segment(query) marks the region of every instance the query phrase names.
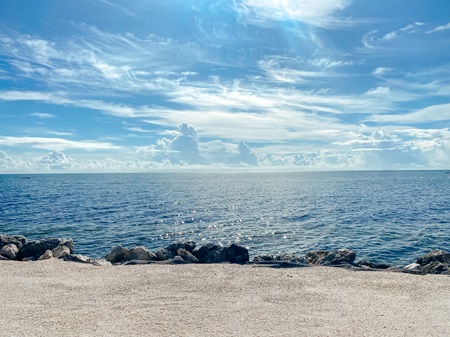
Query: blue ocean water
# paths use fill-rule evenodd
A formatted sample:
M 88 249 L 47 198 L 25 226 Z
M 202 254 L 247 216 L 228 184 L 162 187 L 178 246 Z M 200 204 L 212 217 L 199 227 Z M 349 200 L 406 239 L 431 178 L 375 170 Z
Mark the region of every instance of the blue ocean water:
M 197 244 L 218 242 L 227 245 L 234 242 L 249 248 L 251 256 L 284 252 L 302 254 L 312 250 L 349 248 L 356 251 L 359 259 L 398 264 L 411 263 L 419 256 L 433 249 L 450 250 L 450 175 L 442 171 L 367 171 L 363 172 L 240 173 L 159 173 L 137 174 L 88 174 L 0 175 L 0 234 L 21 234 L 31 239 L 50 237 L 70 237 L 74 239 L 76 252 L 94 257 L 103 256 L 119 243 L 125 246 L 144 245 L 153 251 L 179 240 L 195 240 Z

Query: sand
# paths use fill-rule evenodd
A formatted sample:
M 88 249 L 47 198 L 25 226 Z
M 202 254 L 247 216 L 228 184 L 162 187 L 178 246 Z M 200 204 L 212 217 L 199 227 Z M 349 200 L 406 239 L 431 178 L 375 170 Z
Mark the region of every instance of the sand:
M 279 269 L 248 265 L 244 266 L 224 264 L 216 265 L 155 265 L 98 267 L 53 259 L 39 262 L 0 262 L 1 301 L 0 310 L 0 336 L 257 336 L 450 336 L 450 277 L 435 275 L 420 276 L 388 272 L 359 272 L 326 267 Z

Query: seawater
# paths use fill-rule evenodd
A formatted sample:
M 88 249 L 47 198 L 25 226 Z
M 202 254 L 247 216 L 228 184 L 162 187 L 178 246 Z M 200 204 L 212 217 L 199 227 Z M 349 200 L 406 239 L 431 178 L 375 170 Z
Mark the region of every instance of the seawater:
M 398 264 L 411 263 L 419 256 L 433 249 L 450 250 L 450 175 L 442 171 L 367 171 L 363 172 L 233 173 L 159 173 L 137 174 L 82 174 L 0 175 L 0 234 L 21 234 L 31 239 L 50 237 L 69 237 L 74 238 L 76 253 L 97 257 L 105 255 L 115 245 L 131 246 L 143 245 L 153 251 L 179 240 L 193 240 L 199 245 L 205 243 L 238 244 L 248 247 L 252 256 L 284 252 L 302 254 L 312 250 L 349 248 L 356 251 L 359 259 Z

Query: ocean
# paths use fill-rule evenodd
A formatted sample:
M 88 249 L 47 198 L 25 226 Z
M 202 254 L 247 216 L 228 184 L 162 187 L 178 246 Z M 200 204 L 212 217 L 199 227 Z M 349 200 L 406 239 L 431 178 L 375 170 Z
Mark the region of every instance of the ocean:
M 50 237 L 74 238 L 76 253 L 97 257 L 104 256 L 117 244 L 127 247 L 142 245 L 154 251 L 178 240 L 193 240 L 199 245 L 208 243 L 239 244 L 249 248 L 251 257 L 264 254 L 293 253 L 301 255 L 311 250 L 348 248 L 357 251 L 357 258 L 400 265 L 414 262 L 416 258 L 433 249 L 450 250 L 450 174 L 444 171 L 365 171 L 361 172 L 227 173 L 45 174 L 21 175 L 0 175 L 0 234 L 21 234 L 32 240 Z

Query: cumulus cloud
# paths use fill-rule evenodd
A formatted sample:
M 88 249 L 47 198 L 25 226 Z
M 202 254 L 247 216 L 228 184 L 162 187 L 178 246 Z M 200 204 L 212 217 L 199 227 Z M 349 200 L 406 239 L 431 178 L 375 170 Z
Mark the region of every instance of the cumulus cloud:
M 72 158 L 66 156 L 63 152 L 58 151 L 54 151 L 46 155 L 36 159 L 34 165 L 42 169 L 47 170 L 66 170 L 72 168 L 73 160 Z

